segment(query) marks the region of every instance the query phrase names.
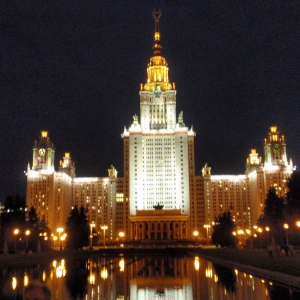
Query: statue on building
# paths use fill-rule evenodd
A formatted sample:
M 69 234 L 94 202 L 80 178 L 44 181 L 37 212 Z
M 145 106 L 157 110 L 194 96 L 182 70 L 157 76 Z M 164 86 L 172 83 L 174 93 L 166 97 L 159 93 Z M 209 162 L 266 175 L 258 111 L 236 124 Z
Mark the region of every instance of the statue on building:
M 178 120 L 179 127 L 184 127 L 185 125 L 183 121 L 183 111 L 182 111 L 179 113 Z
M 138 125 L 138 116 L 135 114 L 133 117 L 133 125 Z

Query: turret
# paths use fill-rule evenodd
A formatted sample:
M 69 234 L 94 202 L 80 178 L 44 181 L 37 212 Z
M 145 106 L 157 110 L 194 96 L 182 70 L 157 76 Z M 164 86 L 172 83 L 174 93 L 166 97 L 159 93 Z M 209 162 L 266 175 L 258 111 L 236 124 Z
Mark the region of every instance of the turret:
M 60 161 L 59 170 L 59 172 L 63 172 L 67 174 L 72 177 L 76 177 L 75 170 L 75 163 L 73 162 L 71 156 L 70 158 L 70 153 L 66 152 L 64 158 L 63 156 L 63 160 Z
M 55 151 L 54 146 L 49 137 L 48 136 L 48 132 L 46 131 L 41 131 L 41 135 L 38 141 L 35 141 L 33 148 L 33 161 L 32 170 L 42 170 L 54 171 L 54 157 Z
M 268 138 L 264 138 L 264 146 L 265 162 L 265 166 L 288 166 L 288 163 L 286 149 L 286 145 L 284 135 L 280 136 L 280 132 L 277 130 L 277 126 L 271 126 Z

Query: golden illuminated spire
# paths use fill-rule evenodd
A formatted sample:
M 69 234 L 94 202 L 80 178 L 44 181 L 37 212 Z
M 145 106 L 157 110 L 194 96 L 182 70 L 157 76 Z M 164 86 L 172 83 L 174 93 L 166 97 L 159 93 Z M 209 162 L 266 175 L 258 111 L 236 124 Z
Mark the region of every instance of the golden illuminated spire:
M 159 20 L 162 14 L 162 12 L 160 9 L 156 9 L 154 10 L 153 10 L 152 14 L 155 20 L 155 26 L 154 41 L 154 45 L 153 47 L 154 51 L 154 55 L 160 55 L 162 47 L 161 48 L 160 41 L 159 23 Z
M 154 52 L 154 56 L 150 58 L 150 62 L 147 69 L 147 82 L 145 85 L 141 84 L 140 86 L 140 90 L 151 91 L 156 93 L 156 95 L 160 95 L 162 91 L 175 90 L 175 84 L 172 85 L 169 81 L 168 71 L 169 71 L 167 62 L 166 62 L 165 58 L 161 56 L 161 50 L 162 48 L 160 44 L 159 20 L 163 12 L 159 9 L 155 9 L 157 10 L 153 10 L 152 14 L 155 20 L 154 47 L 153 45 Z

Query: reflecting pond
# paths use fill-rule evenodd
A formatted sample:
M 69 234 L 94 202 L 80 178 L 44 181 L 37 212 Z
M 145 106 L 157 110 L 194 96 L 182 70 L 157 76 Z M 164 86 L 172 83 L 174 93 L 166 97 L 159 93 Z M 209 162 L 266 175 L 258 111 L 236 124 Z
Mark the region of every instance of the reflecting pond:
M 126 299 L 135 300 L 160 299 L 185 300 L 198 299 L 202 300 L 213 299 L 224 299 L 271 300 L 300 299 L 300 293 L 298 292 L 240 271 L 226 268 L 214 264 L 197 256 L 181 255 L 144 255 L 130 255 L 100 256 L 87 259 L 61 259 L 53 260 L 49 263 L 1 268 L 0 283 L 0 300 L 22 299 L 23 289 L 31 278 L 38 279 L 45 282 L 51 290 L 53 300 L 83 299 L 87 300 L 102 299 Z

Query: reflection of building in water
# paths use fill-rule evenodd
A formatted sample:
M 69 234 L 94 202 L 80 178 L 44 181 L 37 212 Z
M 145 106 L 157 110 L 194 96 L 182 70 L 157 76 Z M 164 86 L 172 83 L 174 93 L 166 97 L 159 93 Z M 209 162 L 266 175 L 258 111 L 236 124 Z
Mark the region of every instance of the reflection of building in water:
M 143 299 L 155 299 L 155 297 L 162 297 L 162 299 L 188 299 L 192 299 L 192 284 L 190 279 L 192 275 L 192 265 L 188 262 L 192 261 L 186 257 L 165 256 L 151 256 L 153 257 L 136 258 L 132 263 L 128 265 L 129 270 L 130 296 L 130 300 Z
M 20 299 L 23 289 L 34 276 L 48 285 L 52 292 L 54 300 L 84 299 L 89 300 L 121 300 L 125 299 L 136 300 L 168 299 L 177 300 L 189 300 L 193 299 L 202 300 L 212 299 L 225 300 L 237 300 L 241 299 L 254 300 L 271 300 L 270 292 L 276 293 L 278 285 L 236 270 L 224 268 L 197 257 L 186 256 L 181 257 L 157 255 L 157 256 L 108 257 L 96 259 L 67 260 L 65 265 L 61 259 L 50 265 L 15 266 L 11 268 L 3 268 L 1 274 L 0 299 Z M 299 292 L 281 288 L 281 292 L 288 296 L 279 299 L 299 299 Z

